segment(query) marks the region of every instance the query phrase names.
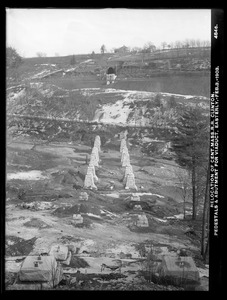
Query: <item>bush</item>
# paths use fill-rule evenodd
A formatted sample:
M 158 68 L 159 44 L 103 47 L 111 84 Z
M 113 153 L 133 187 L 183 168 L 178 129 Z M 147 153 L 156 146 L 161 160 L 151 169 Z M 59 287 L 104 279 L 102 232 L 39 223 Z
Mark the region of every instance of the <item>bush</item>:
M 15 68 L 19 67 L 19 66 L 23 61 L 22 62 L 22 57 L 17 53 L 16 49 L 15 49 L 11 47 L 7 47 L 6 50 L 6 62 L 7 68 Z
M 156 107 L 161 107 L 162 105 L 161 101 L 161 97 L 160 94 L 158 94 L 155 96 L 154 103 Z
M 76 61 L 75 60 L 75 55 L 72 55 L 71 59 L 70 60 L 70 65 L 75 65 Z
M 174 95 L 173 95 L 169 98 L 168 103 L 168 107 L 171 108 L 175 108 L 177 105 Z

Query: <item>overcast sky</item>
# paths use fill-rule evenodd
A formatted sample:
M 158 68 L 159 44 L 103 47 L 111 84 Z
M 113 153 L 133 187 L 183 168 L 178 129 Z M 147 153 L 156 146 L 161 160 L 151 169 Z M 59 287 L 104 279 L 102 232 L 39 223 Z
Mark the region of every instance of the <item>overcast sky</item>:
M 35 57 L 37 52 L 43 52 L 50 56 L 54 56 L 56 52 L 61 56 L 75 54 L 85 54 L 93 52 L 100 53 L 100 48 L 103 43 L 108 50 L 125 45 L 131 47 L 137 46 L 142 47 L 146 42 L 151 41 L 158 47 L 165 40 L 168 44 L 177 40 L 193 39 L 210 40 L 211 22 L 211 10 L 205 9 L 184 9 L 186 10 L 174 9 L 157 10 L 153 9 L 146 10 L 138 9 L 6 9 L 6 28 L 7 46 L 15 47 L 19 54 L 25 57 Z

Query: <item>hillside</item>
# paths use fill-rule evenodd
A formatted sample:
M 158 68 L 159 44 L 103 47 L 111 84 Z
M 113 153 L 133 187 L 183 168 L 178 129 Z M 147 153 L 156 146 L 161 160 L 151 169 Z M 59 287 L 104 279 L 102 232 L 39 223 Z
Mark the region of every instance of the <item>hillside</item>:
M 200 253 L 202 227 L 203 201 L 199 199 L 197 207 L 197 219 L 192 221 L 192 202 L 189 191 L 185 202 L 182 197 L 182 183 L 178 175 L 187 176 L 187 170 L 179 166 L 175 159 L 175 155 L 171 150 L 171 136 L 177 132 L 176 125 L 184 111 L 191 106 L 208 118 L 210 105 L 208 75 L 204 70 L 196 70 L 193 76 L 185 70 L 155 69 L 140 66 L 140 73 L 123 66 L 117 71 L 118 77 L 114 84 L 106 85 L 103 76 L 107 69 L 113 63 L 110 58 L 120 59 L 114 54 L 96 55 L 75 55 L 75 65 L 70 64 L 71 57 L 34 58 L 26 59 L 16 72 L 8 72 L 6 97 L 7 95 L 6 220 L 6 286 L 7 290 L 45 289 L 68 290 L 208 290 L 209 266 Z M 45 283 L 19 282 L 18 273 L 26 256 L 47 256 L 53 245 L 65 246 L 69 251 L 68 262 L 59 262 L 62 268 L 62 279 L 54 288 Z M 174 260 L 181 258 L 183 262 L 190 258 L 194 261 L 197 277 L 196 281 L 189 281 L 180 270 L 180 282 L 174 280 L 174 276 L 161 277 L 159 272 L 160 264 L 165 257 Z M 126 143 L 135 180 L 136 187 L 126 189 L 125 175 L 126 169 L 122 164 L 121 143 L 122 135 L 127 135 Z M 92 154 L 97 136 L 101 138 L 98 165 L 94 166 L 96 177 L 95 188 L 85 187 L 85 180 Z M 147 222 L 141 226 L 139 222 L 142 218 Z M 78 218 L 83 221 L 78 223 Z
M 117 80 L 114 88 L 147 91 L 187 94 L 209 96 L 210 56 L 210 49 L 204 48 L 192 48 L 188 50 L 182 49 L 164 51 L 157 51 L 153 53 L 139 53 L 135 54 L 131 53 L 125 54 L 111 54 L 75 55 L 73 65 L 72 64 L 72 56 L 60 57 L 47 57 L 27 58 L 17 71 L 16 81 L 19 83 L 29 81 L 36 79 L 42 79 L 48 82 L 54 81 L 58 79 L 58 84 L 66 89 L 73 88 L 100 87 L 103 83 L 103 76 L 109 66 L 114 67 L 117 74 Z M 15 76 L 12 76 L 10 71 L 7 82 L 8 87 L 15 84 Z

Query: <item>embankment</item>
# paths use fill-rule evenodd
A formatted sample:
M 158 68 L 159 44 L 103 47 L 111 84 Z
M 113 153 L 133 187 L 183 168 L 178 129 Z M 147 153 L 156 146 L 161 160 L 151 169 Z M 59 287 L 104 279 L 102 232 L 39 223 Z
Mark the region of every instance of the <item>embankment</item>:
M 153 77 L 148 79 L 134 79 L 120 80 L 119 78 L 113 86 L 113 88 L 117 89 L 130 90 L 145 91 L 156 92 L 171 93 L 187 95 L 192 95 L 209 97 L 210 93 L 210 74 L 194 74 L 192 75 L 170 75 Z

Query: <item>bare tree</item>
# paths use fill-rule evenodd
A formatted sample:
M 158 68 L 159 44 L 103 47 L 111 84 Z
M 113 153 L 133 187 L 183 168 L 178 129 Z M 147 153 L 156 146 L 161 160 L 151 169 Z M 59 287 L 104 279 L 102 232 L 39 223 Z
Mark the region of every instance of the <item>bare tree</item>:
M 202 255 L 204 260 L 206 260 L 208 254 L 209 248 L 209 202 L 210 192 L 209 194 L 210 186 L 210 165 L 208 161 L 207 175 L 206 182 L 205 195 L 204 199 L 203 216 L 202 228 L 201 245 L 201 255 Z
M 196 42 L 195 39 L 191 39 L 190 38 L 189 43 L 191 47 L 195 47 L 196 46 Z
M 207 47 L 211 46 L 211 44 L 210 40 L 205 40 L 201 42 L 201 44 L 203 47 Z
M 181 48 L 182 48 L 182 42 L 180 41 L 176 41 L 175 44 L 175 48 L 178 48 L 176 49 Z
M 189 39 L 186 39 L 183 44 L 185 48 L 189 48 L 190 44 L 190 43 Z
M 196 43 L 196 47 L 201 47 L 201 41 L 202 40 L 198 39 L 194 42 Z
M 184 220 L 186 217 L 186 202 L 191 196 L 191 188 L 190 175 L 188 171 L 179 168 L 175 173 L 175 174 L 179 181 L 179 185 L 177 188 L 178 193 L 179 193 L 183 200 L 183 206 Z
M 165 41 L 161 43 L 162 48 L 165 49 L 167 47 L 167 43 Z
M 132 53 L 137 53 L 142 51 L 142 48 L 138 47 L 135 47 L 131 48 L 131 50 Z
M 47 56 L 46 53 L 42 52 L 38 52 L 36 53 L 37 57 L 46 57 Z
M 143 50 L 144 50 L 149 53 L 155 51 L 156 49 L 156 45 L 155 47 L 154 43 L 150 42 L 148 42 L 144 45 Z
M 7 85 L 10 84 L 11 80 L 14 84 L 17 82 L 19 82 L 20 77 L 20 73 L 18 69 L 19 67 L 23 62 L 23 61 L 22 57 L 18 54 L 17 50 L 12 47 L 7 47 L 6 50 L 6 61 L 7 79 Z
M 103 44 L 100 49 L 102 55 L 103 54 L 108 50 L 106 50 L 106 46 Z

